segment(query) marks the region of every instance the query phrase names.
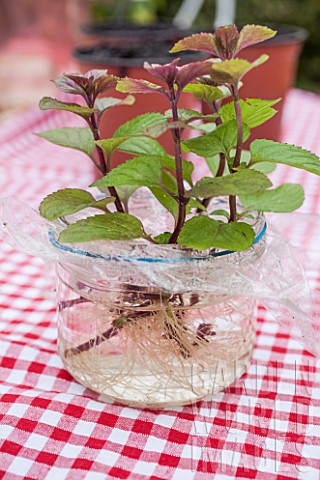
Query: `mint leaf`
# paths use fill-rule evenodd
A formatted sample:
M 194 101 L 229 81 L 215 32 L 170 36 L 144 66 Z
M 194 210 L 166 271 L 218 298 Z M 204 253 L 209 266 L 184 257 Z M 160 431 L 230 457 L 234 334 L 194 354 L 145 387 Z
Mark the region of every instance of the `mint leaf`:
M 244 169 L 232 174 L 221 177 L 217 177 L 213 178 L 209 177 L 205 177 L 198 182 L 193 188 L 185 193 L 186 198 L 194 197 L 199 198 L 197 197 L 208 198 L 213 197 L 235 195 L 248 194 L 262 191 L 268 188 L 272 185 L 271 181 L 263 174 L 252 169 Z
M 277 32 L 265 26 L 257 25 L 245 25 L 240 32 L 237 44 L 237 48 L 236 53 L 237 53 L 243 49 L 248 47 L 248 46 L 257 44 L 275 36 Z
M 185 92 L 191 93 L 198 99 L 206 101 L 208 104 L 212 104 L 214 101 L 219 100 L 230 97 L 231 94 L 228 88 L 224 86 L 214 86 L 203 84 L 188 84 L 184 89 Z
M 110 138 L 97 141 L 95 143 L 103 149 L 107 155 L 108 159 L 110 157 L 114 150 L 115 150 L 129 138 L 127 135 L 126 137 L 122 137 Z
M 49 141 L 54 144 L 61 146 L 70 148 L 78 150 L 86 154 L 91 158 L 93 158 L 95 144 L 92 132 L 89 128 L 74 127 L 72 128 L 61 128 L 44 131 L 36 134 L 37 136 L 45 139 Z
M 220 248 L 235 251 L 241 251 L 250 247 L 253 243 L 255 236 L 254 230 L 247 224 L 240 222 L 225 223 L 203 216 L 194 217 L 186 222 L 182 229 L 177 242 L 181 245 L 198 250 L 204 250 L 212 248 Z
M 320 160 L 318 156 L 304 149 L 293 145 L 283 144 L 269 140 L 262 140 L 255 140 L 250 144 L 251 158 L 251 164 L 255 164 L 261 162 L 270 162 L 283 164 L 302 169 L 320 176 Z
M 262 163 L 257 163 L 253 165 L 250 166 L 250 168 L 260 172 L 266 174 L 272 173 L 276 168 L 276 164 L 274 164 L 267 162 L 260 162 Z
M 162 173 L 162 185 L 166 187 L 168 189 L 175 194 L 178 194 L 177 180 L 176 179 L 169 171 L 165 170 L 163 170 Z
M 183 178 L 191 185 L 193 184 L 192 179 L 192 174 L 194 170 L 194 164 L 191 162 L 186 160 L 182 160 L 182 170 Z M 168 169 L 174 172 L 176 171 L 176 167 L 174 158 L 169 156 L 165 156 L 167 157 L 161 157 L 161 162 L 163 167 Z
M 105 211 L 105 205 L 114 201 L 114 197 L 109 197 L 102 200 L 96 201 L 94 197 L 88 192 L 84 190 L 73 188 L 67 188 L 65 189 L 59 190 L 47 196 L 41 203 L 39 209 L 42 216 L 49 220 L 55 220 L 63 216 L 75 213 L 89 207 L 101 209 Z
M 179 209 L 177 201 L 169 194 L 166 191 L 159 187 L 150 187 L 150 190 L 155 197 L 164 208 L 169 211 L 169 213 L 173 216 L 176 221 L 178 217 L 178 215 Z
M 302 187 L 297 184 L 284 184 L 274 189 L 266 190 L 265 191 L 249 195 L 241 195 L 239 198 L 241 202 L 247 210 L 253 211 L 257 210 L 267 212 L 290 212 L 295 210 L 303 204 L 304 198 L 304 192 Z
M 187 215 L 190 214 L 191 214 L 193 209 L 200 209 L 200 211 L 206 212 L 207 209 L 206 208 L 201 202 L 195 199 L 191 198 L 190 199 L 186 206 L 186 211 Z
M 59 241 L 63 243 L 71 243 L 84 242 L 98 240 L 131 240 L 137 238 L 145 238 L 146 236 L 141 223 L 139 219 L 131 215 L 123 213 L 116 212 L 103 215 L 98 215 L 86 218 L 68 226 L 68 227 L 59 234 Z
M 126 185 L 146 186 L 149 187 L 158 186 L 161 184 L 162 176 L 162 169 L 160 160 L 155 157 L 143 156 L 145 157 L 136 157 L 124 163 L 119 165 L 108 173 L 107 175 L 90 186 L 93 187 Z
M 80 116 L 85 119 L 88 119 L 92 114 L 96 112 L 96 108 L 91 108 L 72 103 L 65 102 L 49 97 L 45 97 L 40 100 L 39 106 L 41 110 L 51 110 L 51 109 L 68 111 Z
M 271 107 L 280 101 L 280 99 L 272 100 L 250 99 L 240 100 L 240 104 L 242 115 L 243 122 L 247 125 L 250 129 L 258 126 L 264 123 L 271 118 L 278 112 Z M 220 108 L 219 113 L 221 117 L 223 122 L 227 122 L 236 118 L 235 111 L 233 103 L 229 103 L 224 105 Z
M 150 189 L 153 194 L 156 198 L 162 205 L 166 209 L 171 213 L 175 220 L 177 220 L 179 211 L 178 202 L 166 191 L 161 187 L 151 187 Z M 162 185 L 172 192 L 173 194 L 177 195 L 177 183 L 175 177 L 169 172 L 163 169 L 162 174 Z
M 118 81 L 117 85 L 116 90 L 123 93 L 129 93 L 134 94 L 139 93 L 143 94 L 156 93 L 160 93 L 164 94 L 165 92 L 164 88 L 160 86 L 145 80 L 135 79 L 126 77 Z
M 97 98 L 95 101 L 94 107 L 97 111 L 98 115 L 100 116 L 107 110 L 116 106 L 125 105 L 133 105 L 135 102 L 135 97 L 131 95 L 129 95 L 123 99 L 118 98 L 110 97 Z
M 155 237 L 154 238 L 155 241 L 160 244 L 168 244 L 169 241 L 172 234 L 171 232 L 165 232 L 161 234 L 160 234 Z
M 217 209 L 213 211 L 210 214 L 210 215 L 215 216 L 223 216 L 227 218 L 229 218 L 229 214 L 226 210 L 222 209 Z
M 119 146 L 118 150 L 135 155 L 143 156 L 145 155 L 161 157 L 169 156 L 165 150 L 162 146 L 157 140 L 148 137 L 140 136 L 138 137 L 131 137 Z M 123 136 L 119 138 L 124 138 Z
M 178 116 L 180 121 L 183 122 L 187 123 L 192 121 L 200 119 L 213 121 L 217 119 L 219 116 L 218 114 L 203 114 L 195 110 L 189 109 L 185 109 L 179 108 L 178 111 Z M 169 108 L 169 110 L 166 110 L 164 114 L 165 118 L 167 118 L 171 119 L 172 117 L 172 112 Z
M 203 51 L 209 53 L 214 56 L 219 56 L 219 51 L 218 47 L 216 43 L 216 39 L 214 35 L 210 33 L 198 33 L 182 39 L 177 42 L 170 51 L 170 53 L 173 53 L 186 50 L 190 50 Z
M 146 131 L 152 127 L 167 123 L 167 120 L 165 119 L 163 114 L 155 112 L 150 113 L 146 113 L 138 116 L 130 120 L 122 125 L 114 132 L 113 137 L 122 137 L 136 135 L 144 135 Z
M 229 60 L 225 60 L 219 63 L 213 63 L 211 69 L 210 75 L 213 81 L 220 83 L 233 84 L 237 84 L 241 80 L 244 75 L 254 68 L 262 64 L 269 59 L 268 55 L 261 55 L 258 59 L 251 63 L 246 60 L 238 58 L 233 59 Z
M 237 125 L 235 119 L 216 128 L 214 132 L 190 139 L 182 142 L 184 150 L 193 152 L 200 156 L 207 157 L 212 157 L 217 154 L 223 153 L 229 158 L 230 150 L 237 145 Z M 244 124 L 244 141 L 250 136 L 250 129 Z

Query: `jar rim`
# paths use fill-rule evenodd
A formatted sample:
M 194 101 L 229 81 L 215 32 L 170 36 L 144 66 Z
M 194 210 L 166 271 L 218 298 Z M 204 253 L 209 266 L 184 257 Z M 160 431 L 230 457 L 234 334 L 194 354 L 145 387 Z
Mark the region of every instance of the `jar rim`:
M 179 263 L 197 261 L 207 260 L 240 252 L 229 250 L 222 250 L 203 255 L 186 257 L 188 256 L 174 257 L 160 257 L 153 256 L 139 257 L 127 255 L 104 255 L 87 251 L 62 244 L 55 238 L 52 230 L 48 230 L 48 234 L 49 240 L 52 245 L 60 250 L 73 254 L 81 255 L 85 257 L 94 258 L 109 261 L 141 262 L 146 263 Z M 256 235 L 251 248 L 262 240 L 267 231 L 267 224 L 265 220 L 261 229 Z M 179 246 L 179 249 L 175 249 L 180 252 L 189 251 L 191 249 L 184 249 Z M 159 244 L 157 247 L 165 246 L 167 249 L 169 245 L 163 245 Z

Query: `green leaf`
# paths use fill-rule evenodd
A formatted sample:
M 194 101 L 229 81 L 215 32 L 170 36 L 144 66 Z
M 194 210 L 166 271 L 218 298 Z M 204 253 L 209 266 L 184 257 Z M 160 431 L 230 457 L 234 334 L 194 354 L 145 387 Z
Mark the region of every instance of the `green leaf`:
M 110 138 L 97 141 L 95 143 L 103 149 L 107 155 L 108 159 L 110 157 L 113 152 L 114 151 L 124 142 L 130 137 L 117 137 L 115 138 Z
M 150 190 L 155 197 L 164 208 L 169 211 L 169 213 L 173 216 L 175 220 L 177 220 L 179 211 L 179 209 L 177 201 L 169 194 L 166 191 L 159 187 L 151 187 Z
M 205 133 L 211 133 L 217 128 L 215 123 L 205 123 L 203 124 L 193 124 L 193 129 Z
M 225 60 L 219 63 L 213 63 L 212 66 L 210 75 L 213 81 L 220 83 L 233 84 L 237 84 L 241 79 L 244 75 L 254 68 L 262 64 L 269 59 L 268 55 L 261 55 L 258 59 L 251 63 L 246 60 L 238 58 L 233 59 L 229 60 Z
M 198 250 L 206 250 L 212 248 L 220 248 L 235 251 L 241 251 L 250 247 L 253 243 L 255 236 L 254 230 L 247 224 L 240 222 L 225 223 L 203 216 L 200 216 L 192 218 L 186 222 L 182 229 L 177 242 L 181 245 Z
M 168 244 L 169 241 L 172 234 L 171 232 L 165 232 L 163 233 L 158 235 L 153 239 L 159 244 Z
M 255 164 L 261 162 L 270 162 L 283 164 L 302 169 L 320 176 L 320 160 L 318 156 L 306 150 L 296 146 L 275 142 L 271 140 L 255 140 L 250 144 L 251 158 L 251 164 Z
M 96 98 L 94 106 L 97 111 L 98 115 L 100 116 L 107 110 L 116 106 L 124 105 L 127 106 L 133 105 L 135 102 L 135 97 L 131 95 L 129 95 L 123 99 L 111 97 L 108 97 Z
M 39 106 L 41 110 L 52 110 L 50 109 L 68 111 L 80 116 L 85 119 L 88 119 L 92 114 L 96 112 L 96 108 L 91 108 L 72 103 L 65 102 L 49 97 L 45 97 L 40 100 Z
M 123 185 L 121 186 L 117 186 L 117 192 L 120 199 L 122 201 L 126 204 L 127 204 L 129 199 L 132 195 L 139 187 L 135 185 Z M 104 187 L 107 190 L 105 191 L 109 192 L 108 187 Z M 103 187 L 99 187 L 99 188 L 103 188 Z
M 187 215 L 190 214 L 191 214 L 193 209 L 199 209 L 199 210 L 204 212 L 207 210 L 205 206 L 199 201 L 195 199 L 191 198 L 190 199 L 186 206 L 186 211 Z
M 213 211 L 210 214 L 210 215 L 215 216 L 223 216 L 227 218 L 229 218 L 229 213 L 225 210 L 221 209 L 217 209 Z
M 184 89 L 184 91 L 192 93 L 197 99 L 203 100 L 210 104 L 217 100 L 222 100 L 222 99 L 230 97 L 231 94 L 229 89 L 224 86 L 214 86 L 203 84 L 188 84 Z
M 217 154 L 224 153 L 228 158 L 232 148 L 236 146 L 237 142 L 237 124 L 235 120 L 231 121 L 221 125 L 214 130 L 214 132 L 186 140 L 182 142 L 183 148 L 188 151 L 191 151 L 202 157 L 212 157 Z M 244 124 L 244 141 L 250 136 L 250 129 Z
M 54 144 L 61 146 L 70 148 L 75 149 L 87 154 L 89 157 L 93 158 L 95 146 L 93 135 L 89 128 L 74 127 L 72 128 L 61 128 L 44 131 L 36 134 L 37 136 L 45 139 L 49 141 Z
M 280 101 L 280 99 L 272 100 L 250 99 L 240 100 L 240 104 L 242 115 L 243 122 L 247 125 L 250 129 L 258 126 L 264 123 L 275 115 L 278 111 L 272 108 L 271 107 Z M 219 111 L 223 122 L 228 122 L 228 121 L 236 119 L 235 111 L 233 103 L 229 103 L 222 106 Z
M 241 202 L 247 210 L 253 211 L 257 210 L 267 212 L 290 212 L 295 210 L 303 204 L 304 198 L 304 192 L 302 187 L 297 184 L 284 184 L 279 187 L 254 194 L 248 195 L 241 195 L 239 198 Z
M 271 173 L 276 169 L 276 165 L 271 163 L 265 162 L 257 163 L 259 164 L 250 165 L 251 157 L 251 152 L 247 150 L 243 150 L 241 153 L 241 157 L 240 164 L 243 163 L 250 168 L 252 168 L 262 173 L 267 174 Z M 231 154 L 235 154 L 236 153 L 236 149 L 232 149 Z
M 131 215 L 123 213 L 116 212 L 103 215 L 98 215 L 86 218 L 68 226 L 67 228 L 60 233 L 59 241 L 63 243 L 71 243 L 84 242 L 98 240 L 131 240 L 137 238 L 145 238 L 146 236 L 141 223 L 139 219 Z
M 219 116 L 218 114 L 203 114 L 195 110 L 189 109 L 185 109 L 179 108 L 178 111 L 178 116 L 180 121 L 183 122 L 187 123 L 191 121 L 200 119 L 213 121 L 217 119 Z M 164 114 L 165 118 L 167 118 L 171 119 L 172 117 L 172 112 L 169 108 Z
M 149 187 L 158 186 L 161 184 L 162 176 L 162 172 L 161 161 L 155 157 L 143 156 L 145 157 L 136 157 L 124 163 L 119 165 L 108 173 L 107 175 L 90 186 L 92 187 L 109 186 L 128 185 L 145 186 Z
M 49 220 L 55 220 L 63 216 L 75 213 L 89 207 L 101 209 L 105 211 L 105 204 L 115 201 L 113 197 L 109 197 L 102 200 L 96 201 L 94 197 L 88 192 L 84 190 L 73 188 L 67 188 L 62 190 L 59 190 L 47 196 L 41 203 L 39 209 L 42 216 Z
M 218 155 L 213 156 L 215 157 L 206 157 L 205 160 L 213 176 L 215 177 L 217 173 L 219 167 L 220 161 L 220 156 Z M 223 175 L 229 175 L 229 171 L 227 162 L 225 162 L 225 166 L 224 170 Z
M 121 125 L 118 129 L 114 132 L 113 137 L 122 137 L 136 135 L 144 135 L 147 130 L 155 126 L 160 125 L 167 122 L 163 114 L 155 112 L 150 113 L 146 113 L 138 116 Z
M 160 157 L 167 157 L 168 155 L 164 148 L 162 146 L 157 140 L 148 137 L 142 136 L 137 137 L 131 137 L 120 145 L 118 148 L 118 150 L 135 155 L 143 156 L 148 155 Z
M 177 220 L 179 211 L 178 202 L 167 192 L 162 188 L 156 187 L 149 188 L 153 194 L 156 198 L 162 205 L 166 209 L 171 213 L 175 220 Z M 162 185 L 164 186 L 174 194 L 177 195 L 177 183 L 175 177 L 169 172 L 163 169 L 162 174 Z
M 191 162 L 186 160 L 182 160 L 182 170 L 183 178 L 191 185 L 193 184 L 192 179 L 192 174 L 194 170 L 194 164 Z M 167 156 L 165 157 L 161 157 L 161 162 L 163 167 L 168 169 L 175 173 L 176 169 L 175 160 L 173 157 Z
M 272 184 L 270 180 L 266 176 L 259 172 L 252 169 L 243 169 L 233 174 L 222 177 L 217 177 L 213 178 L 209 177 L 205 177 L 198 182 L 193 188 L 185 193 L 186 197 L 193 197 L 197 198 L 199 197 L 206 198 L 222 196 L 248 194 L 255 193 L 269 188 Z
M 168 171 L 167 170 L 163 170 L 162 173 L 162 185 L 166 187 L 168 189 L 175 194 L 178 194 L 178 190 L 176 178 Z
M 262 162 L 250 166 L 250 168 L 251 168 L 262 173 L 267 174 L 272 173 L 276 168 L 276 164 L 274 164 L 267 162 Z

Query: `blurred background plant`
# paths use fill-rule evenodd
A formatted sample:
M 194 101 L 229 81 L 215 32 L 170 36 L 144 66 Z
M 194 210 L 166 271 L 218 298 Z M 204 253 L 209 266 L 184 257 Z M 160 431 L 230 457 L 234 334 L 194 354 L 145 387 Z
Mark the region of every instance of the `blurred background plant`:
M 124 21 L 138 24 L 151 25 L 156 22 L 171 23 L 182 5 L 182 0 L 55 0 L 50 2 L 39 0 L 0 0 L 0 119 L 3 112 L 12 111 L 35 104 L 45 91 L 48 93 L 48 81 L 62 72 L 77 68 L 72 62 L 71 49 L 85 38 L 81 26 L 87 22 L 102 23 L 114 23 Z M 265 2 L 258 0 L 237 0 L 235 20 L 237 24 L 260 23 L 289 24 L 304 27 L 310 34 L 305 44 L 300 62 L 296 86 L 320 93 L 320 70 L 319 66 L 320 48 L 319 28 L 320 18 L 320 0 L 269 0 Z M 211 29 L 214 21 L 219 0 L 186 0 L 194 11 L 199 11 L 193 24 L 193 28 L 206 30 Z M 233 4 L 233 0 L 222 0 L 219 5 Z
M 297 79 L 297 87 L 320 93 L 320 33 L 319 29 L 320 19 L 320 0 L 269 0 L 265 2 L 258 0 L 238 0 L 236 10 L 236 23 L 240 25 L 248 23 L 259 23 L 288 24 L 303 27 L 308 31 L 309 35 L 304 47 L 300 62 Z M 110 22 L 121 18 L 133 23 L 151 24 L 156 21 L 171 22 L 181 5 L 182 0 L 90 0 L 89 5 L 92 20 L 98 23 Z M 217 0 L 205 0 L 194 22 L 195 28 L 210 28 L 214 20 Z M 193 0 L 195 8 L 199 0 Z

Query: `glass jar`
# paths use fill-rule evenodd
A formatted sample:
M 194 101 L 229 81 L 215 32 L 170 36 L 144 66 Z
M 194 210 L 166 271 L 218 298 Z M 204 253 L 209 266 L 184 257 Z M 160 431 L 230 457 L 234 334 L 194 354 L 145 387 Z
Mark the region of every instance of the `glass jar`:
M 77 381 L 100 394 L 102 398 L 137 407 L 162 408 L 192 403 L 226 388 L 247 370 L 255 340 L 256 299 L 245 295 L 245 284 L 239 289 L 242 278 L 236 273 L 244 267 L 254 268 L 265 248 L 265 222 L 263 216 L 257 215 L 255 219 L 250 221 L 256 232 L 255 245 L 243 252 L 195 252 L 175 246 L 161 245 L 152 247 L 152 257 L 149 251 L 150 246 L 139 242 L 126 242 L 127 255 L 119 255 L 120 241 L 109 256 L 86 252 L 88 264 L 57 264 L 58 323 L 59 327 L 59 352 L 66 368 Z M 73 254 L 84 255 L 82 250 L 73 250 Z

